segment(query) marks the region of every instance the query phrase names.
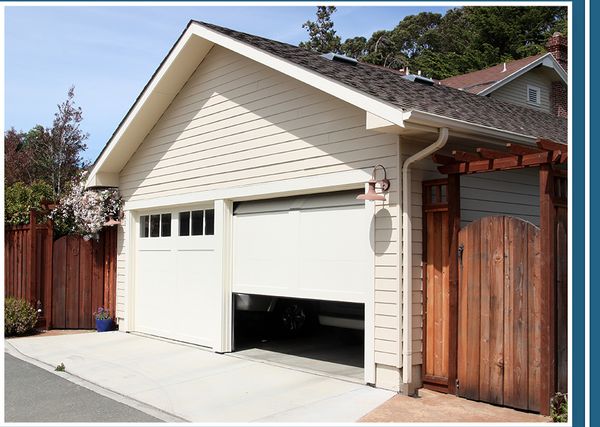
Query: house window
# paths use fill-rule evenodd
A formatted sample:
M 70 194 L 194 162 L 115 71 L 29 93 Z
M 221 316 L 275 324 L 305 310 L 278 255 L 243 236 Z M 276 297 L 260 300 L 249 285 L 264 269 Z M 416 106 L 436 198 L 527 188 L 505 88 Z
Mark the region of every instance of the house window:
M 541 103 L 541 90 L 540 88 L 535 86 L 527 85 L 527 102 L 530 104 L 536 105 L 540 105 Z
M 140 217 L 140 238 L 155 237 L 167 237 L 171 236 L 171 213 L 166 214 L 160 214 L 144 215 Z
M 214 235 L 214 209 L 208 209 L 206 210 L 198 210 L 182 212 L 179 213 L 179 236 L 189 236 Z

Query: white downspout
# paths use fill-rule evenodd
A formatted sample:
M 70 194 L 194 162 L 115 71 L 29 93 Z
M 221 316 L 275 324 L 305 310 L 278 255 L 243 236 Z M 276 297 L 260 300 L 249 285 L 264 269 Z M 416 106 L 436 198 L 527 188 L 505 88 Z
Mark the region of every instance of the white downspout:
M 439 129 L 439 134 L 436 141 L 422 150 L 414 154 L 404 161 L 402 168 L 402 252 L 402 281 L 403 285 L 402 294 L 402 329 L 403 333 L 402 360 L 402 366 L 403 372 L 402 377 L 405 393 L 411 393 L 409 385 L 412 381 L 412 229 L 411 206 L 411 182 L 410 169 L 412 164 L 428 156 L 441 148 L 446 144 L 448 137 L 448 128 L 443 127 Z

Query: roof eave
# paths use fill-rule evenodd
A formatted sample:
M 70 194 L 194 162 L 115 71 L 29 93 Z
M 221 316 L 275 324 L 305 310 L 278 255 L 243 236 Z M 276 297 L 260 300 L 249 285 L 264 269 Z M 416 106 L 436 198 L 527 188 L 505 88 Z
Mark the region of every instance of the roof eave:
M 411 110 L 404 113 L 404 122 L 407 124 L 416 124 L 439 128 L 446 127 L 455 135 L 465 134 L 466 135 L 475 135 L 490 138 L 502 142 L 511 142 L 525 144 L 534 144 L 538 137 L 486 126 L 447 117 L 417 110 Z
M 556 72 L 564 83 L 567 84 L 568 78 L 567 74 L 560 64 L 559 64 L 551 53 L 547 53 L 534 61 L 519 69 L 483 90 L 477 93 L 478 95 L 485 96 L 500 88 L 534 68 L 548 61 Z

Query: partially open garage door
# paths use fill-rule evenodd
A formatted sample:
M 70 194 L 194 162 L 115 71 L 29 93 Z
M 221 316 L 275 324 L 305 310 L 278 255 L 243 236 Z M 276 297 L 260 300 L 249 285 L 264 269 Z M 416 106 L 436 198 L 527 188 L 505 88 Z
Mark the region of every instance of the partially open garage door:
M 218 293 L 215 275 L 215 261 L 214 210 L 210 207 L 197 206 L 189 209 L 174 209 L 141 214 L 138 218 L 135 261 L 136 265 L 134 301 L 134 330 L 140 332 L 210 347 L 214 346 L 214 338 L 219 331 L 218 318 L 215 312 Z
M 233 292 L 242 293 L 364 303 L 368 289 L 373 285 L 369 275 L 369 267 L 372 263 L 372 253 L 369 243 L 369 225 L 364 203 L 355 199 L 359 191 L 350 191 L 237 203 L 234 209 L 234 236 L 233 243 L 234 253 Z

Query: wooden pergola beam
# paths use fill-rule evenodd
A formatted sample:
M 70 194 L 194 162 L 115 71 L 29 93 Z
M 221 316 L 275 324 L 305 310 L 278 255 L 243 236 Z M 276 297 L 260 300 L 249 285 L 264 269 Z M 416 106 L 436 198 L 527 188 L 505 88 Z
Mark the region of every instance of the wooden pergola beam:
M 566 163 L 568 159 L 568 146 L 565 144 L 559 143 L 546 139 L 539 139 L 535 144 L 541 149 L 549 151 L 560 151 L 561 155 L 558 163 Z
M 560 143 L 546 139 L 538 139 L 536 142 L 537 147 L 543 150 L 550 151 L 556 151 L 558 150 L 562 152 L 567 153 L 568 151 L 568 146 L 565 144 Z
M 540 153 L 544 151 L 536 148 L 513 144 L 512 143 L 508 143 L 507 142 L 506 147 L 511 153 L 518 155 L 522 155 Z
M 477 152 L 482 158 L 487 159 L 500 159 L 513 156 L 514 155 L 508 152 L 504 152 L 487 148 L 483 148 L 481 147 L 476 149 Z
M 467 161 L 474 161 L 481 160 L 480 156 L 476 154 L 458 150 L 454 150 L 453 149 L 452 154 L 455 160 L 460 162 Z
M 444 165 L 448 165 L 456 163 L 456 161 L 454 158 L 437 153 L 436 153 L 432 155 L 432 158 L 435 163 Z
M 469 162 L 464 162 L 448 164 L 438 167 L 439 172 L 445 174 L 462 174 L 477 173 L 504 170 L 538 166 L 545 164 L 554 163 L 561 157 L 561 151 L 545 151 L 521 156 L 513 155 L 495 159 L 481 160 Z

